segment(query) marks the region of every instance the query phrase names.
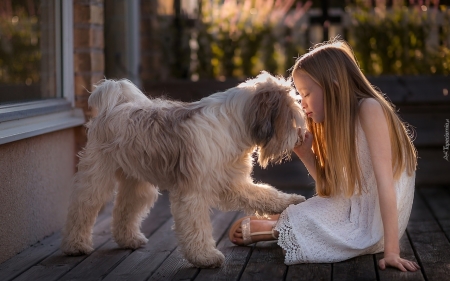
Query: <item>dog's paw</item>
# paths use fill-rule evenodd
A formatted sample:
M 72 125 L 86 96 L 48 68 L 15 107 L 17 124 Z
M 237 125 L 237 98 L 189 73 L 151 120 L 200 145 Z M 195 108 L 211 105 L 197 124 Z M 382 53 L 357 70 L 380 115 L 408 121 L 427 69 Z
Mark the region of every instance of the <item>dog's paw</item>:
M 89 254 L 93 251 L 93 247 L 87 243 L 76 242 L 76 243 L 63 242 L 60 247 L 63 253 L 69 256 L 77 256 Z
M 295 205 L 297 204 L 305 201 L 305 197 L 302 196 L 297 194 L 291 194 L 281 193 L 281 194 L 278 198 L 278 200 L 273 200 L 268 204 L 260 207 L 263 207 L 259 209 L 258 208 L 254 211 L 259 214 L 269 214 L 269 215 L 282 213 L 285 209 L 291 205 Z
M 146 244 L 149 240 L 141 233 L 137 233 L 139 234 L 134 235 L 131 237 L 119 237 L 115 236 L 114 240 L 121 248 L 132 249 L 137 249 L 141 247 Z
M 297 194 L 293 194 L 292 196 L 291 194 L 290 203 L 288 204 L 297 204 L 305 201 L 306 200 L 305 197 Z
M 220 267 L 223 263 L 225 259 L 224 255 L 218 250 L 214 248 L 214 249 L 202 252 L 195 256 L 192 256 L 186 257 L 190 263 L 191 263 L 195 266 L 201 268 L 213 268 Z

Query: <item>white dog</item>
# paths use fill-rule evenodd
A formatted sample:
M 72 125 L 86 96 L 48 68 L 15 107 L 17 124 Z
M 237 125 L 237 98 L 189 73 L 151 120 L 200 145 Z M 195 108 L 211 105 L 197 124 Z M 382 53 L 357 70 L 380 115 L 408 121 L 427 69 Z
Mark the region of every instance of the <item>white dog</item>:
M 128 80 L 104 80 L 98 85 L 89 98 L 89 105 L 98 110 L 98 115 L 88 123 L 88 142 L 80 158 L 61 247 L 64 253 L 71 255 L 87 254 L 93 250 L 91 233 L 99 209 L 117 191 L 113 213 L 112 234 L 117 244 L 122 247 L 136 249 L 148 241 L 140 230 L 140 224 L 156 201 L 159 189 L 168 190 L 177 237 L 182 252 L 189 262 L 198 267 L 218 267 L 224 262 L 224 255 L 215 248 L 210 219 L 210 209 L 215 206 L 222 210 L 243 210 L 248 213 L 271 214 L 280 213 L 291 204 L 296 204 L 305 200 L 303 196 L 283 193 L 266 184 L 254 183 L 252 177 L 253 152 L 257 151 L 259 164 L 265 168 L 269 162 L 278 163 L 288 156 L 290 151 L 302 138 L 298 136 L 298 128 L 305 129 L 302 111 L 290 82 L 264 72 L 258 76 L 224 92 L 219 92 L 194 103 L 185 103 L 161 99 L 148 98 Z

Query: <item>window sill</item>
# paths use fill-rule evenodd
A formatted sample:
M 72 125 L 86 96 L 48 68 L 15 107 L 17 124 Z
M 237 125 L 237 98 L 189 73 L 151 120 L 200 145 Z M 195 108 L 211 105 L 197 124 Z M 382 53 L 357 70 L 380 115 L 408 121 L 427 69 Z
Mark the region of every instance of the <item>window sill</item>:
M 84 115 L 81 109 L 75 109 L 71 108 L 70 103 L 62 99 L 60 100 L 53 100 L 25 103 L 0 106 L 0 144 L 3 144 L 56 131 L 78 126 L 85 123 Z

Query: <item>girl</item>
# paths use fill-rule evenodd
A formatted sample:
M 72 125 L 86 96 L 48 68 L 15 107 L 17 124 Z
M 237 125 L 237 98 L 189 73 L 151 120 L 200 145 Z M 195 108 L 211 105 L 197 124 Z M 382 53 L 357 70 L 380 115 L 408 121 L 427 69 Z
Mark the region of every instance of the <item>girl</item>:
M 230 230 L 229 238 L 237 245 L 245 245 L 259 241 L 278 239 L 278 243 L 284 250 L 286 264 L 314 262 L 318 263 L 342 261 L 359 255 L 372 254 L 384 251 L 384 258 L 379 261 L 379 266 L 382 270 L 388 265 L 404 271 L 415 271 L 420 268 L 417 263 L 400 258 L 399 240 L 406 228 L 412 206 L 415 182 L 416 152 L 405 125 L 395 113 L 394 108 L 369 82 L 361 72 L 351 49 L 345 41 L 335 39 L 318 45 L 297 60 L 292 70 L 292 79 L 301 97 L 301 105 L 307 117 L 308 130 L 302 143 L 293 149 L 315 180 L 317 196 L 297 205 L 291 205 L 283 213 L 265 219 L 256 217 L 245 217 L 236 222 Z

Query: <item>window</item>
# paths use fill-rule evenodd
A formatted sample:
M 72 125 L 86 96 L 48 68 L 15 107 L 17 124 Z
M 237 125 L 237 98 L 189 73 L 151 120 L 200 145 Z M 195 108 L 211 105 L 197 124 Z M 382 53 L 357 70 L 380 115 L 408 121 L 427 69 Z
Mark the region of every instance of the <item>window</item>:
M 73 109 L 74 98 L 73 73 L 73 0 L 0 0 L 0 144 L 6 143 L 50 132 L 80 125 L 84 123 L 84 117 L 81 109 Z
M 0 6 L 0 104 L 22 101 L 30 101 L 58 97 L 57 90 L 57 44 L 56 40 L 57 16 L 61 13 L 56 13 L 56 1 L 40 0 L 1 0 Z

